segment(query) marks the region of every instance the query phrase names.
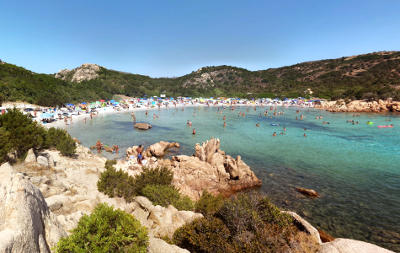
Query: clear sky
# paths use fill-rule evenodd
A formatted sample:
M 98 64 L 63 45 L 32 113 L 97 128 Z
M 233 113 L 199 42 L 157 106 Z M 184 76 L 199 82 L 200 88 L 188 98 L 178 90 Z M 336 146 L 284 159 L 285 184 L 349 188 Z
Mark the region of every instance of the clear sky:
M 64 68 L 73 68 L 85 63 L 94 63 L 113 69 L 156 77 L 167 76 L 180 76 L 204 66 L 227 64 L 255 70 L 294 64 L 305 61 L 332 58 L 385 50 L 400 50 L 400 0 L 363 0 L 359 1 L 347 0 L 281 0 L 277 1 L 229 0 L 167 0 L 153 1 L 149 0 L 135 1 L 71 0 L 65 1 L 59 0 L 37 1 L 0 0 L 0 59 L 40 73 L 54 73 Z

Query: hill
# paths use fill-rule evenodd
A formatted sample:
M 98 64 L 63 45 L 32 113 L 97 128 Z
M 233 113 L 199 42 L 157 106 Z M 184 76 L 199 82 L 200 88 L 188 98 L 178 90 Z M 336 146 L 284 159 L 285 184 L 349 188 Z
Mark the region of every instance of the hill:
M 366 99 L 371 100 L 391 98 L 400 101 L 400 52 L 380 52 L 341 58 L 300 63 L 295 65 L 258 71 L 251 71 L 241 68 L 229 66 L 217 66 L 205 67 L 186 75 L 176 78 L 152 78 L 148 76 L 115 71 L 93 64 L 85 64 L 72 70 L 63 70 L 56 74 L 51 75 L 34 73 L 21 67 L 6 63 L 0 63 L 0 92 L 5 100 L 15 101 L 20 100 L 43 105 L 54 105 L 69 102 L 76 102 L 100 99 L 110 99 L 115 94 L 123 94 L 129 96 L 158 95 L 165 92 L 169 96 L 222 96 L 245 97 L 306 97 L 310 96 L 331 99 Z

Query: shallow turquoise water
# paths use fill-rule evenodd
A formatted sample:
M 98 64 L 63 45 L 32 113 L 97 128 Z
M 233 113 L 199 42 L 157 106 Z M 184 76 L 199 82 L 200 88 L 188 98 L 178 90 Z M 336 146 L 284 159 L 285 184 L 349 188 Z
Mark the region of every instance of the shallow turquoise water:
M 297 108 L 282 108 L 278 107 L 278 111 L 284 111 L 283 115 L 270 118 L 259 115 L 267 109 L 272 117 L 270 107 L 257 107 L 257 112 L 252 108 L 240 107 L 233 111 L 227 109 L 220 113 L 214 108 L 201 107 L 197 108 L 173 109 L 157 111 L 149 111 L 147 118 L 144 112 L 136 112 L 137 122 L 150 122 L 154 127 L 148 131 L 134 130 L 129 113 L 99 116 L 86 122 L 75 122 L 66 129 L 86 146 L 94 145 L 97 139 L 109 145 L 118 144 L 123 152 L 127 147 L 140 144 L 148 145 L 162 140 L 180 142 L 182 147 L 178 153 L 192 154 L 195 143 L 201 142 L 215 136 L 221 139 L 221 149 L 232 155 L 240 154 L 245 162 L 250 165 L 257 175 L 263 182 L 262 191 L 267 193 L 274 203 L 283 208 L 294 210 L 305 217 L 315 226 L 321 228 L 336 237 L 345 237 L 369 241 L 400 252 L 400 115 L 362 114 L 358 117 L 344 113 L 332 113 L 311 109 L 302 109 L 296 114 Z M 315 189 L 322 195 L 319 199 L 306 199 L 293 189 L 297 186 Z M 193 137 L 192 130 L 186 124 L 186 120 L 191 120 L 198 133 Z M 387 125 L 394 124 L 395 128 L 379 129 L 376 125 Z M 226 115 L 227 128 L 223 127 L 222 115 Z M 345 120 L 359 121 L 359 125 L 353 125 Z M 284 126 L 287 128 L 286 135 L 280 135 Z M 246 112 L 246 117 L 238 116 L 239 111 Z M 300 113 L 306 117 L 302 120 L 296 120 L 296 116 L 300 119 Z M 157 114 L 160 118 L 153 120 L 153 113 Z M 322 120 L 314 119 L 318 115 L 324 116 Z M 367 125 L 366 121 L 374 121 L 374 125 Z M 276 137 L 271 136 L 274 131 L 278 133 Z M 331 124 L 321 124 L 326 120 Z M 256 122 L 260 122 L 260 127 L 256 127 Z M 274 123 L 281 126 L 270 126 Z

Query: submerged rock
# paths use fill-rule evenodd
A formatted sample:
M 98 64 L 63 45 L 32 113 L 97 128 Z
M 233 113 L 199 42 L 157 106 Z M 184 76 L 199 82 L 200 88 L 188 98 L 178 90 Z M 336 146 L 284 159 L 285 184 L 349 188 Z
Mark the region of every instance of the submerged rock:
M 135 122 L 134 127 L 141 130 L 147 130 L 153 127 L 151 126 L 153 125 L 151 125 L 147 123 L 136 123 Z
M 319 195 L 315 190 L 311 189 L 304 188 L 300 187 L 296 187 L 296 190 L 302 194 L 308 197 L 314 198 L 318 198 L 319 196 Z

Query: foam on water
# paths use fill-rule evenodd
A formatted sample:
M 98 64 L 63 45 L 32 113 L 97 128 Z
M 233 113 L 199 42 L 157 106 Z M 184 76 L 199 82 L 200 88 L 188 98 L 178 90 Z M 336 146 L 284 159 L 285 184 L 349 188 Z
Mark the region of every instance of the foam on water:
M 148 145 L 162 140 L 179 142 L 181 146 L 180 153 L 192 155 L 194 144 L 217 136 L 221 141 L 221 149 L 232 155 L 241 155 L 244 161 L 249 164 L 263 183 L 261 190 L 267 193 L 274 203 L 283 208 L 295 210 L 316 226 L 330 233 L 336 237 L 346 237 L 369 241 L 400 252 L 400 116 L 390 114 L 362 114 L 357 118 L 348 113 L 332 113 L 310 109 L 300 109 L 300 114 L 296 113 L 297 108 L 278 108 L 278 111 L 285 111 L 283 115 L 270 118 L 259 116 L 270 107 L 258 107 L 256 112 L 252 108 L 240 107 L 233 111 L 226 109 L 220 115 L 215 108 L 200 107 L 196 108 L 175 109 L 150 111 L 146 118 L 144 111 L 136 112 L 137 122 L 150 122 L 153 126 L 152 130 L 142 131 L 134 129 L 129 113 L 99 116 L 86 122 L 75 122 L 67 128 L 71 135 L 78 138 L 86 146 L 94 145 L 98 139 L 109 145 L 118 144 L 123 154 L 127 147 L 140 144 Z M 297 186 L 315 189 L 321 194 L 321 198 L 312 200 L 305 198 L 293 189 Z M 186 124 L 187 120 L 192 121 L 197 133 L 194 137 L 191 130 Z M 394 124 L 394 128 L 380 128 L 376 126 Z M 223 127 L 222 115 L 226 115 L 227 128 Z M 349 119 L 360 122 L 357 126 L 345 121 Z M 280 135 L 284 126 L 287 128 L 286 135 Z M 239 111 L 246 112 L 246 117 L 238 116 Z M 301 113 L 305 116 L 304 120 L 296 120 L 296 115 L 299 119 Z M 324 116 L 322 120 L 314 119 L 318 115 Z M 366 121 L 373 121 L 374 125 L 367 125 Z M 160 117 L 153 120 L 153 113 Z M 331 124 L 321 124 L 326 120 Z M 272 136 L 273 132 L 277 133 L 276 137 Z M 270 124 L 280 124 L 275 127 Z M 259 121 L 260 127 L 255 126 Z

